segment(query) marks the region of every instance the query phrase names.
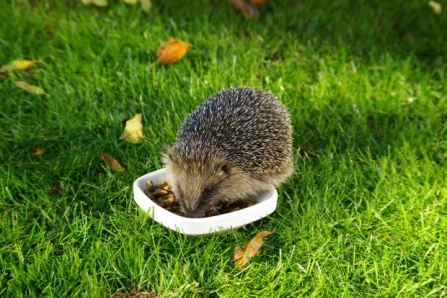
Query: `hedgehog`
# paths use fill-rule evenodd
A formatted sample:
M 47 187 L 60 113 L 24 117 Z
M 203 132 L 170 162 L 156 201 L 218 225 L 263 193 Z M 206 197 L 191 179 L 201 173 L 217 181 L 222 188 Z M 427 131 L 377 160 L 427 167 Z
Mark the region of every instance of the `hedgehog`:
M 272 93 L 248 87 L 223 89 L 205 100 L 194 111 L 189 114 L 179 130 L 175 143 L 167 148 L 162 160 L 168 174 L 168 180 L 185 216 L 191 218 L 205 217 L 206 212 L 220 207 L 225 204 L 252 198 L 286 181 L 293 173 L 292 158 L 292 128 L 289 110 Z

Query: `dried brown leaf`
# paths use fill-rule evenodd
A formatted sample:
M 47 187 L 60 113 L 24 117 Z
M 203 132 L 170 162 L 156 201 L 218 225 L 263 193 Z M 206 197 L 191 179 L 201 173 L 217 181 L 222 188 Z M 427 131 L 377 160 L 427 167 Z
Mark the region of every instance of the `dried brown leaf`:
M 249 259 L 250 258 L 246 257 L 244 259 L 245 253 L 244 249 L 243 251 L 239 246 L 236 246 L 234 252 L 234 260 L 235 266 L 239 267 L 237 268 L 242 268 L 248 263 Z
M 33 152 L 32 155 L 35 156 L 41 155 L 46 151 L 40 148 L 36 148 Z
M 117 171 L 122 172 L 124 171 L 124 169 L 120 164 L 118 161 L 108 154 L 104 152 L 101 153 L 101 158 L 109 169 L 113 171 Z
M 139 292 L 133 295 L 132 294 L 132 298 L 154 298 L 156 297 L 154 292 Z
M 156 55 L 160 62 L 164 64 L 168 64 L 173 63 L 179 60 L 186 54 L 189 49 L 189 45 L 181 40 L 175 39 L 173 37 L 169 37 L 168 41 L 162 44 L 157 51 Z
M 235 266 L 241 269 L 247 264 L 250 259 L 259 253 L 259 250 L 263 244 L 263 238 L 276 232 L 274 231 L 264 231 L 260 232 L 254 237 L 250 241 L 250 242 L 245 245 L 243 250 L 238 246 L 235 247 L 234 262 Z

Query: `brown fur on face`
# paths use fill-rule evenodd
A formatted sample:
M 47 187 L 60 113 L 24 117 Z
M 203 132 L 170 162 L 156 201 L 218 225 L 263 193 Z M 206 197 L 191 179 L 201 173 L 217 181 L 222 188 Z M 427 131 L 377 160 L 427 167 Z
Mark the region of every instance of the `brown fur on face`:
M 196 158 L 186 160 L 178 155 L 171 147 L 163 157 L 163 162 L 168 172 L 171 186 L 176 197 L 179 201 L 182 209 L 186 216 L 191 218 L 204 217 L 206 212 L 213 208 L 218 207 L 225 202 L 231 202 L 249 198 L 269 189 L 270 185 L 252 178 L 241 170 L 233 166 L 227 161 L 221 158 Z

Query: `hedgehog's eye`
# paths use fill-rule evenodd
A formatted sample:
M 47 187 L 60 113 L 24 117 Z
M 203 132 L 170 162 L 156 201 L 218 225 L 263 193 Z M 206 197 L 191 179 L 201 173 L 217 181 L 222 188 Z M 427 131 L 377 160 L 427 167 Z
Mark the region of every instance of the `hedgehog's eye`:
M 228 165 L 227 164 L 223 164 L 221 167 L 221 171 L 226 175 L 228 174 Z
M 212 190 L 212 188 L 210 187 L 206 187 L 203 192 L 205 194 L 203 195 L 207 195 L 211 194 Z

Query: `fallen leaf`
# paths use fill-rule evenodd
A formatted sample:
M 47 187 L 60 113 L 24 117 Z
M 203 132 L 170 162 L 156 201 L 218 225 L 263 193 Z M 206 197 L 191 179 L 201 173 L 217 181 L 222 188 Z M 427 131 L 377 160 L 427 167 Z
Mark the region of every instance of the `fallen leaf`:
M 117 171 L 122 172 L 124 171 L 124 169 L 120 164 L 118 161 L 108 154 L 104 152 L 101 153 L 101 158 L 109 169 L 113 171 Z
M 32 155 L 35 156 L 41 155 L 46 151 L 40 148 L 36 148 L 33 152 Z
M 236 9 L 240 10 L 245 17 L 251 19 L 257 18 L 259 15 L 259 13 L 256 7 L 249 3 L 244 1 L 245 0 L 229 0 L 229 1 Z
M 239 267 L 237 268 L 241 268 L 244 266 L 248 263 L 248 258 L 247 258 L 244 260 L 243 260 L 245 253 L 244 249 L 243 251 L 239 246 L 236 246 L 234 252 L 234 260 L 235 266 Z M 240 263 L 235 263 L 238 262 Z
M 156 296 L 154 292 L 139 292 L 133 295 L 132 294 L 132 298 L 155 298 Z
M 108 5 L 108 1 L 106 0 L 79 0 L 82 4 L 86 5 L 90 5 L 92 4 L 99 7 L 107 7 Z
M 156 53 L 157 57 L 161 63 L 166 64 L 174 63 L 182 58 L 186 54 L 189 49 L 189 45 L 181 40 L 177 40 L 172 37 L 169 37 L 168 41 L 162 44 L 158 49 Z
M 265 2 L 266 4 L 268 0 L 251 0 L 251 3 L 257 7 L 258 7 L 265 4 Z
M 4 72 L 0 71 L 0 78 L 6 78 L 7 76 L 8 75 Z
M 60 183 L 60 181 L 56 181 L 52 184 L 52 188 L 58 192 L 62 195 L 63 195 L 63 191 L 62 187 Z
M 441 4 L 434 1 L 429 1 L 428 3 L 430 7 L 431 7 L 435 14 L 441 14 L 442 10 Z
M 142 9 L 147 13 L 149 13 L 150 10 L 152 5 L 151 0 L 140 0 L 141 6 Z
M 260 232 L 254 237 L 250 241 L 250 242 L 245 245 L 243 250 L 238 246 L 235 247 L 234 262 L 235 266 L 241 269 L 247 264 L 252 257 L 258 254 L 260 248 L 263 244 L 263 238 L 276 232 L 274 231 L 264 231 Z
M 27 82 L 21 81 L 17 81 L 16 80 L 15 85 L 24 90 L 30 93 L 41 95 L 45 94 L 45 91 L 41 88 L 37 86 L 28 84 Z
M 15 60 L 3 66 L 2 65 L 1 70 L 5 72 L 10 71 L 20 71 L 27 70 L 31 68 L 36 64 L 42 61 L 40 60 Z
M 143 131 L 142 118 L 142 114 L 138 113 L 131 119 L 126 121 L 126 124 L 123 132 L 119 138 L 120 140 L 124 140 L 132 144 L 138 144 L 142 142 L 144 138 Z

